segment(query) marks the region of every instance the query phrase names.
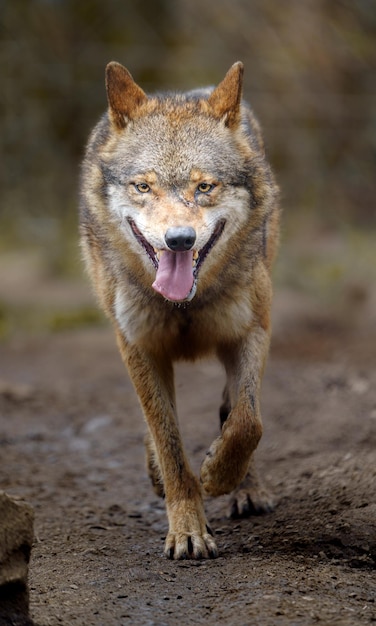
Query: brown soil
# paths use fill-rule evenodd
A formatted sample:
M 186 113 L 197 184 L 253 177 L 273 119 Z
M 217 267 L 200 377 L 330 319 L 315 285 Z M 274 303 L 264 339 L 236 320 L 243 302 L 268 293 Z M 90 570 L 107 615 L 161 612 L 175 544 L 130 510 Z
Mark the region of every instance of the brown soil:
M 265 432 L 258 453 L 258 465 L 277 501 L 275 512 L 266 516 L 232 521 L 226 517 L 227 498 L 207 500 L 207 513 L 217 538 L 220 555 L 216 561 L 167 561 L 162 554 L 167 526 L 163 503 L 156 497 L 145 473 L 143 450 L 144 425 L 137 400 L 118 355 L 111 329 L 101 328 L 6 340 L 0 354 L 0 487 L 29 501 L 34 506 L 36 538 L 30 565 L 30 615 L 37 626 L 93 626 L 205 624 L 296 626 L 316 623 L 349 626 L 376 622 L 376 499 L 376 390 L 375 331 L 327 319 L 311 322 L 309 316 L 293 319 L 294 303 L 287 297 L 276 320 L 273 347 L 263 386 L 263 409 Z M 213 361 L 177 367 L 177 382 L 181 427 L 188 452 L 196 471 L 218 430 L 218 409 L 224 374 Z

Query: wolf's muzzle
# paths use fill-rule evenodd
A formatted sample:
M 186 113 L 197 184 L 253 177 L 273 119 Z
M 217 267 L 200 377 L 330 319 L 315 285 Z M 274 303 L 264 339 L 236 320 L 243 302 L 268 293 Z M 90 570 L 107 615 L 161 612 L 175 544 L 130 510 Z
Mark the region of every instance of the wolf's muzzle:
M 164 236 L 166 244 L 171 251 L 178 252 L 182 252 L 186 251 L 191 250 L 196 240 L 196 233 L 193 227 L 187 226 L 181 226 L 177 227 L 169 227 Z

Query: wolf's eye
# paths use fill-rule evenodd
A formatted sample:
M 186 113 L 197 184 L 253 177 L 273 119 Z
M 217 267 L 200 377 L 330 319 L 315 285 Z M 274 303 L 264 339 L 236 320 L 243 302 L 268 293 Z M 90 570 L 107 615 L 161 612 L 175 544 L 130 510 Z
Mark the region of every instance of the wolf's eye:
M 213 189 L 215 185 L 205 182 L 203 182 L 198 185 L 197 190 L 201 193 L 205 193 L 203 194 L 209 193 Z
M 138 192 L 142 193 L 146 193 L 150 191 L 150 188 L 148 184 L 144 183 L 138 183 L 140 184 L 135 184 L 135 187 Z

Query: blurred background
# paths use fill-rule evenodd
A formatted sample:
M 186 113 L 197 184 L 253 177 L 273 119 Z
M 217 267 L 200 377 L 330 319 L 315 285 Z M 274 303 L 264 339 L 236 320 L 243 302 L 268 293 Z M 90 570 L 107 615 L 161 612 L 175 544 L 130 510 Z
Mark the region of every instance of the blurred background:
M 276 292 L 308 297 L 316 310 L 334 312 L 338 317 L 354 310 L 358 316 L 374 301 L 376 266 L 375 226 L 376 222 L 376 2 L 370 0 L 170 0 L 0 0 L 1 131 L 0 143 L 0 339 L 17 331 L 58 330 L 101 322 L 82 269 L 77 242 L 77 185 L 80 163 L 88 134 L 105 108 L 104 67 L 110 59 L 124 63 L 145 90 L 182 89 L 217 83 L 236 59 L 245 63 L 245 96 L 250 102 L 264 130 L 268 155 L 279 182 L 284 212 L 282 246 L 275 272 Z

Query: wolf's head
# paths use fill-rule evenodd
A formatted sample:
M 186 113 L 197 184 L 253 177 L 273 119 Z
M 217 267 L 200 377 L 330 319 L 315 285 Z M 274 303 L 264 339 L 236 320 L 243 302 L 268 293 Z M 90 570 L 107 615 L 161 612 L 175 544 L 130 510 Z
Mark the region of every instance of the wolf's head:
M 267 177 L 263 155 L 262 142 L 255 119 L 241 103 L 243 67 L 241 63 L 234 64 L 218 87 L 179 94 L 147 96 L 122 65 L 112 62 L 106 68 L 106 82 L 109 107 L 108 114 L 108 135 L 100 163 L 107 208 L 113 221 L 117 222 L 133 251 L 142 256 L 144 267 L 151 275 L 152 287 L 167 299 L 174 302 L 188 301 L 194 297 L 199 274 L 203 276 L 216 265 L 216 256 L 212 250 L 221 251 L 230 258 L 236 251 L 229 252 L 227 248 L 233 234 L 248 224 L 252 212 L 254 227 L 258 226 L 257 208 L 264 205 L 267 185 L 258 183 Z

